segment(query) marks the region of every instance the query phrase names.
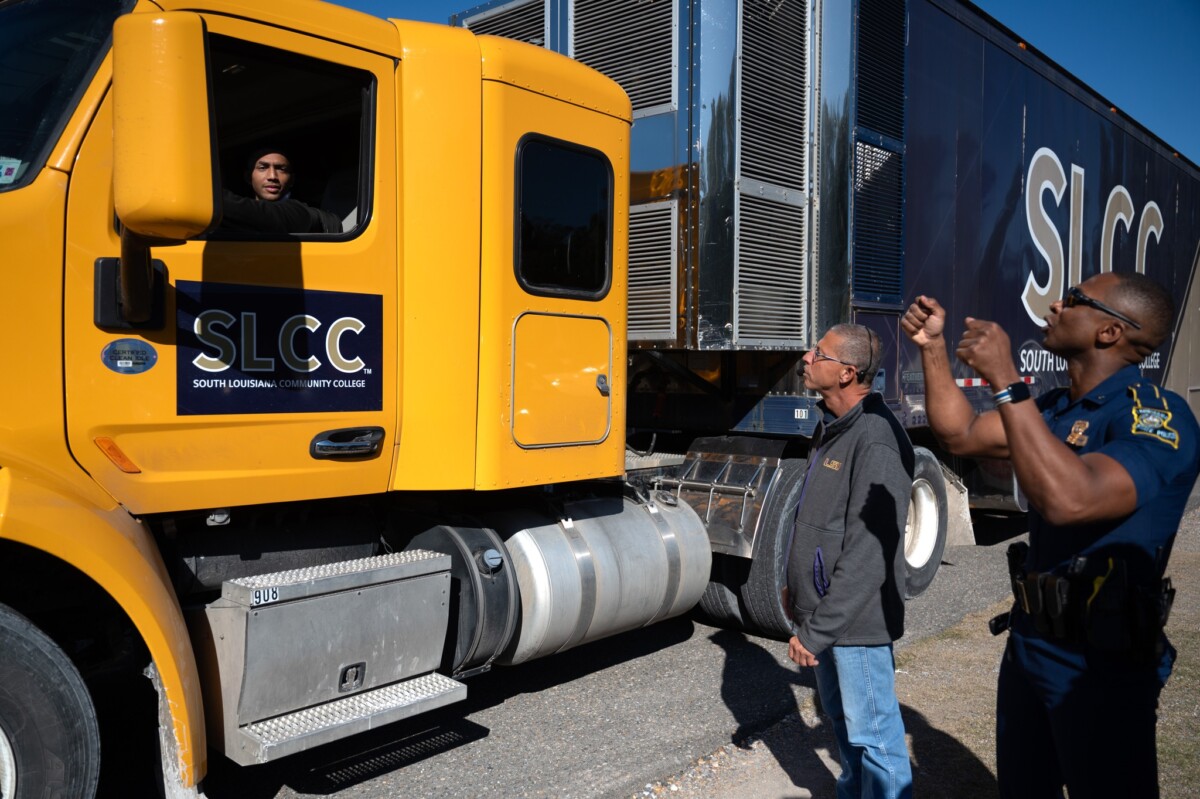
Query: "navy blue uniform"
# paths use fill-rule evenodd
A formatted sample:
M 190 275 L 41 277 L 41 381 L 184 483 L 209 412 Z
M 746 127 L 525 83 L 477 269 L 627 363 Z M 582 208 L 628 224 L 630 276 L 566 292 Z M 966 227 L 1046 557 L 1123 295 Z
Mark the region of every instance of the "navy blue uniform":
M 1176 652 L 1164 639 L 1161 658 L 1137 661 L 1126 653 L 1101 652 L 1094 644 L 1070 641 L 1039 633 L 1030 617 L 1019 610 L 1013 613 L 1012 627 L 999 678 L 997 716 L 997 754 L 1003 797 L 1062 797 L 1060 785 L 1066 784 L 1072 799 L 1119 796 L 1158 797 L 1155 728 L 1158 696 L 1170 673 Z M 1143 379 L 1133 364 L 1111 376 L 1074 403 L 1065 389 L 1054 389 L 1037 400 L 1050 431 L 1080 454 L 1099 452 L 1111 457 L 1125 467 L 1137 488 L 1136 509 L 1122 519 L 1066 526 L 1052 525 L 1031 509 L 1027 572 L 1064 574 L 1075 556 L 1084 555 L 1093 566 L 1118 558 L 1126 565 L 1129 583 L 1150 592 L 1158 589 L 1184 509 L 1200 468 L 1200 429 L 1184 399 Z

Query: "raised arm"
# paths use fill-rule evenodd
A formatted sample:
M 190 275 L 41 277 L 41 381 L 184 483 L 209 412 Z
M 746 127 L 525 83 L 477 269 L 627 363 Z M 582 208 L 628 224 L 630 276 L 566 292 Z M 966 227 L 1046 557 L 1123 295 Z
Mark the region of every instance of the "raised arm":
M 1005 431 L 998 413 L 994 411 L 977 414 L 955 382 L 951 369 L 943 333 L 945 325 L 945 311 L 936 299 L 922 295 L 917 298 L 901 320 L 901 328 L 919 348 L 924 372 L 926 413 L 932 430 L 943 447 L 952 454 L 977 457 L 1008 458 L 1009 452 Z
M 1137 491 L 1132 477 L 1126 467 L 1112 457 L 1101 452 L 1091 452 L 1080 456 L 1052 432 L 1034 401 L 1002 404 L 999 411 L 984 415 L 1000 419 L 1017 480 L 1031 505 L 1050 523 L 1058 526 L 1125 517 L 1136 508 Z M 1007 334 L 997 323 L 967 318 L 967 328 L 956 352 L 957 357 L 996 387 L 1007 386 L 1019 378 L 1011 353 L 1011 343 Z

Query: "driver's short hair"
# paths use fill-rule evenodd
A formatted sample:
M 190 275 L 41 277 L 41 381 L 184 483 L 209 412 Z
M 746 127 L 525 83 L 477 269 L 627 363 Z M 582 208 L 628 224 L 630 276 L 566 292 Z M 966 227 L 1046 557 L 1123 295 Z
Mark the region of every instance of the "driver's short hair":
M 841 340 L 840 357 L 854 365 L 857 371 L 857 382 L 869 385 L 873 380 L 880 366 L 882 358 L 882 349 L 879 336 L 863 324 L 842 323 L 832 327 L 829 331 L 836 334 Z

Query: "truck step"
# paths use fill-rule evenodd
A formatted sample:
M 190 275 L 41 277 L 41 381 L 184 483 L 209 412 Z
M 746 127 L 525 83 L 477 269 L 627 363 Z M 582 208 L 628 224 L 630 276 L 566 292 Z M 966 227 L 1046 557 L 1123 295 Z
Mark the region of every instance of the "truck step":
M 419 677 L 242 727 L 240 744 L 242 751 L 236 759 L 240 763 L 264 763 L 351 735 L 368 730 L 465 699 L 467 690 L 464 684 L 438 673 L 430 673 Z
M 238 578 L 225 581 L 222 587 L 222 597 L 240 605 L 256 606 L 270 602 L 282 602 L 357 588 L 389 581 L 404 579 L 449 569 L 450 556 L 425 550 L 406 551 L 298 569 Z

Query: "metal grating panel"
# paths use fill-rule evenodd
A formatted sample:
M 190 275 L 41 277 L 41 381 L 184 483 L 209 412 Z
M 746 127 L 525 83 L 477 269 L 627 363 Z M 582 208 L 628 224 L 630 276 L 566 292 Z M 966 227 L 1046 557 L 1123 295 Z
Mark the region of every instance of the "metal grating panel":
M 270 590 L 269 602 L 274 603 L 342 591 L 449 570 L 450 564 L 449 557 L 440 553 L 418 549 L 408 551 L 271 573 L 248 576 L 227 580 L 222 584 L 222 597 L 245 606 L 265 604 L 263 591 Z
M 677 105 L 675 93 L 677 0 L 643 0 L 614 2 L 610 0 L 573 0 L 570 13 L 571 43 L 569 55 L 615 80 L 629 95 L 636 116 L 676 109 Z
M 442 557 L 441 553 L 418 549 L 394 553 L 265 574 L 237 578 L 227 581 L 230 585 L 250 589 L 274 586 L 291 585 L 392 568 L 423 562 L 433 562 Z M 443 568 L 434 563 L 437 570 Z
M 794 189 L 805 187 L 805 150 L 807 107 L 807 0 L 744 0 L 741 36 L 740 129 L 740 174 L 772 185 Z
M 903 284 L 902 260 L 903 254 L 903 160 L 901 155 L 860 141 L 855 146 L 853 225 L 853 291 L 856 299 L 898 303 L 902 300 Z
M 547 47 L 547 0 L 515 0 L 470 17 L 464 17 L 462 25 L 477 34 L 495 35 L 526 42 L 540 46 Z
M 632 206 L 630 210 L 629 231 L 629 275 L 628 340 L 674 340 L 677 335 L 676 326 L 678 298 L 678 200 L 670 200 Z
M 734 316 L 734 343 L 796 348 L 804 346 L 807 317 L 807 267 L 805 255 L 806 207 L 740 194 L 738 198 Z
M 467 693 L 465 685 L 438 673 L 430 673 L 420 677 L 351 696 L 240 728 L 239 740 L 227 743 L 227 753 L 241 764 L 263 763 L 387 723 L 465 699 Z
M 906 10 L 904 0 L 860 0 L 859 7 L 857 39 L 857 125 L 898 140 L 903 139 L 904 129 Z

